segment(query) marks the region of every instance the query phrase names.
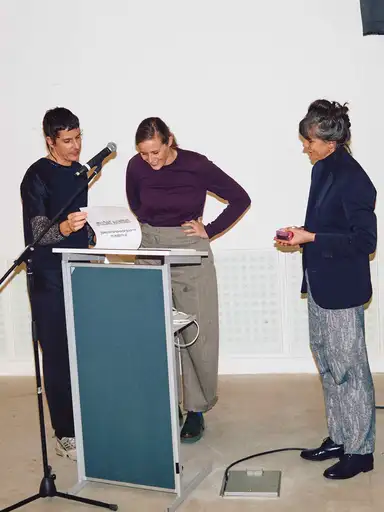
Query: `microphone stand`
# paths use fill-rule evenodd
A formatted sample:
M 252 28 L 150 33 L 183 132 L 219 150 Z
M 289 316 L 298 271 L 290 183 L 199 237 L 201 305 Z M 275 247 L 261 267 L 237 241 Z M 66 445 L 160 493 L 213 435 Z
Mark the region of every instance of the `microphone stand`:
M 109 509 L 115 511 L 119 508 L 117 505 L 80 497 L 63 492 L 57 491 L 55 483 L 56 475 L 52 473 L 52 468 L 48 463 L 45 425 L 44 421 L 43 396 L 38 346 L 38 335 L 32 296 L 34 283 L 33 272 L 33 252 L 35 247 L 49 230 L 53 226 L 81 192 L 86 189 L 95 176 L 101 171 L 101 163 L 95 169 L 80 188 L 73 195 L 64 206 L 50 222 L 48 226 L 43 230 L 34 242 L 26 247 L 10 268 L 0 279 L 0 287 L 10 274 L 20 265 L 25 261 L 27 268 L 27 285 L 31 306 L 31 322 L 33 347 L 35 370 L 39 418 L 43 468 L 44 475 L 42 479 L 38 493 L 23 500 L 0 511 L 1 512 L 9 512 L 41 498 L 54 497 L 59 497 L 74 501 Z

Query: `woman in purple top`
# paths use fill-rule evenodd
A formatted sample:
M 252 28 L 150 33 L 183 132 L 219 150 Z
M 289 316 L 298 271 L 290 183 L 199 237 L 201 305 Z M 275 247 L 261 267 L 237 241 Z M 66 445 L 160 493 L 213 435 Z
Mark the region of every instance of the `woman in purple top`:
M 128 163 L 126 179 L 126 188 L 129 205 L 141 224 L 142 232 L 142 247 L 156 247 L 189 248 L 208 251 L 208 258 L 203 258 L 201 265 L 172 266 L 172 287 L 174 304 L 177 309 L 196 315 L 200 330 L 199 338 L 193 345 L 181 351 L 183 391 L 183 405 L 187 413 L 181 434 L 182 441 L 195 442 L 201 438 L 204 428 L 203 412 L 210 410 L 217 401 L 218 350 L 219 340 L 217 285 L 213 256 L 210 247 L 210 240 L 229 228 L 250 206 L 250 198 L 243 188 L 203 155 L 180 148 L 168 127 L 160 118 L 152 117 L 141 122 L 136 133 L 136 144 L 138 152 Z M 202 222 L 202 218 L 207 192 L 211 192 L 228 202 L 227 207 L 214 221 L 206 225 Z M 182 331 L 183 339 L 186 345 L 194 339 L 196 331 L 192 325 Z

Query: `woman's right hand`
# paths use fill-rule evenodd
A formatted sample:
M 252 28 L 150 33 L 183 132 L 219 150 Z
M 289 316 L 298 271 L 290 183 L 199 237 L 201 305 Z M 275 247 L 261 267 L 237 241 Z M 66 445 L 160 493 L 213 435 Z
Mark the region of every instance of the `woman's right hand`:
M 72 233 L 78 231 L 83 228 L 86 222 L 87 214 L 86 212 L 73 212 L 68 215 L 67 220 L 63 221 L 60 225 L 60 231 L 62 235 L 67 237 Z

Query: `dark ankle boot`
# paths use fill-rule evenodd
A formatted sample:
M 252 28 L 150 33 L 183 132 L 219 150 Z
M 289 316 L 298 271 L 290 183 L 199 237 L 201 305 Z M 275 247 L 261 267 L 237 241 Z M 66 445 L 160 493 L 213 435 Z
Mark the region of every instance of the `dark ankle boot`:
M 314 461 L 322 461 L 333 458 L 339 458 L 344 455 L 344 450 L 343 445 L 338 445 L 333 442 L 330 437 L 326 437 L 320 447 L 312 449 L 303 450 L 300 454 L 301 457 L 307 460 Z
M 358 454 L 344 454 L 341 458 L 339 462 L 324 471 L 324 477 L 331 479 L 348 479 L 353 477 L 357 475 L 362 472 L 367 472 L 373 470 L 374 464 L 373 454 L 366 454 L 362 455 Z
M 199 412 L 194 412 L 188 411 L 185 422 L 183 427 L 181 431 L 181 441 L 187 443 L 193 443 L 201 439 L 205 426 L 204 421 L 203 414 Z

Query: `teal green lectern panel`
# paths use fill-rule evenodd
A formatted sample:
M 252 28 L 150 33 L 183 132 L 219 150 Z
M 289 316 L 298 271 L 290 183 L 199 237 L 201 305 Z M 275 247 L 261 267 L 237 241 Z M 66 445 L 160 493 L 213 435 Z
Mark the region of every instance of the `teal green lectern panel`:
M 80 400 L 86 477 L 175 490 L 168 373 L 162 273 L 161 269 L 97 267 L 75 267 L 71 277 L 72 285 Z

